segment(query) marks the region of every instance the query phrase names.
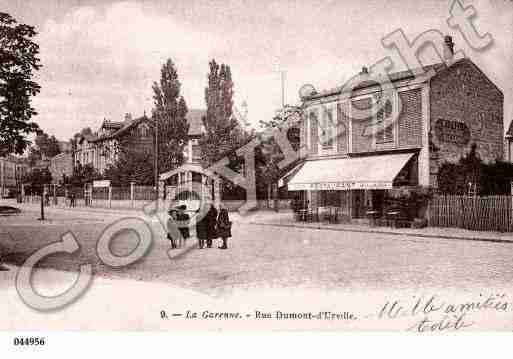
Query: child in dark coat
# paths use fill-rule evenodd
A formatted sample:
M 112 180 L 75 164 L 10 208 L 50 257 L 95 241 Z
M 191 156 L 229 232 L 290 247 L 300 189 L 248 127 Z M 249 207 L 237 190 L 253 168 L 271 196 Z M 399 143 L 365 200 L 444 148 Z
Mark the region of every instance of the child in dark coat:
M 177 213 L 178 212 L 174 209 L 173 209 L 168 212 L 170 217 L 169 218 L 167 222 L 167 228 L 168 234 L 167 232 L 167 237 L 170 241 L 172 249 L 178 248 L 177 247 L 177 238 L 173 238 L 172 234 L 170 233 L 173 233 L 173 228 L 176 227 Z

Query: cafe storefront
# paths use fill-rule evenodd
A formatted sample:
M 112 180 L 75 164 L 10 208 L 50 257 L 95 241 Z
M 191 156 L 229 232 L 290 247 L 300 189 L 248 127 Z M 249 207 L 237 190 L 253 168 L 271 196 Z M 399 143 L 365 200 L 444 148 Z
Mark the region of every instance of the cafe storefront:
M 379 155 L 345 158 L 311 160 L 303 163 L 297 171 L 286 179 L 288 191 L 295 191 L 302 200 L 301 206 L 305 211 L 309 210 L 312 216 L 321 217 L 325 214 L 336 218 L 337 222 L 352 221 L 367 221 L 370 215 L 377 217 L 387 216 L 387 211 L 390 207 L 389 193 L 399 187 L 415 186 L 418 182 L 417 159 L 417 152 Z

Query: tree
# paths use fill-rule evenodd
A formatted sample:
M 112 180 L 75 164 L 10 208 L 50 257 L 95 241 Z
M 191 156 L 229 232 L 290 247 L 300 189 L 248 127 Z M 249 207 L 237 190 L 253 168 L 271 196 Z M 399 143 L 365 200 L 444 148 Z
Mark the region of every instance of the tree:
M 483 163 L 478 154 L 476 144 L 473 144 L 470 151 L 456 163 L 445 162 L 441 165 L 437 176 L 439 192 L 443 194 L 456 194 L 461 195 L 469 193 L 469 189 L 476 189 L 476 194 L 485 195 L 497 195 L 510 194 L 513 177 L 513 164 L 496 160 L 494 163 Z
M 90 164 L 82 165 L 79 162 L 75 167 L 73 176 L 68 181 L 74 186 L 82 186 L 87 183 L 89 183 L 102 177 L 100 173 Z
M 39 194 L 44 185 L 52 183 L 52 178 L 51 174 L 47 168 L 38 169 L 40 168 L 35 168 L 25 175 L 23 179 L 22 178 L 23 183 L 29 183 L 31 188 L 33 192 L 38 192 Z
M 31 146 L 29 151 L 28 158 L 29 166 L 32 167 L 36 165 L 37 161 L 41 160 L 41 153 L 37 147 L 33 146 Z
M 0 12 L 0 156 L 12 153 L 22 154 L 30 142 L 27 138 L 28 135 L 37 131 L 38 125 L 30 120 L 36 113 L 31 104 L 31 98 L 39 93 L 41 87 L 32 79 L 35 71 L 39 70 L 41 66 L 38 56 L 39 46 L 32 40 L 37 34 L 33 26 L 20 24 L 8 14 Z
M 119 160 L 114 164 L 108 167 L 104 172 L 103 177 L 110 180 L 113 186 L 129 186 L 132 181 L 140 185 L 152 185 L 154 181 L 153 173 L 153 154 L 144 152 L 134 151 L 128 151 L 122 153 Z
M 285 126 L 287 133 L 287 138 L 293 150 L 298 151 L 300 146 L 300 137 L 299 128 L 297 124 L 303 116 L 303 112 L 300 108 L 293 106 L 286 106 L 283 113 L 278 113 L 270 120 L 266 121 L 260 120 L 261 127 L 267 131 L 271 130 L 269 134 L 265 132 L 260 134 L 259 146 L 257 148 L 255 161 L 256 175 L 257 197 L 262 198 L 266 198 L 270 192 L 270 188 L 273 184 L 277 183 L 279 179 L 299 163 L 299 158 L 288 165 L 284 168 L 280 168 L 278 165 L 285 157 L 273 134 L 275 134 L 279 127 L 288 122 L 289 126 Z
M 58 140 L 53 135 L 49 136 L 46 132 L 40 131 L 35 139 L 35 143 L 39 150 L 41 154 L 47 158 L 51 158 L 57 155 L 61 152 L 60 149 Z
M 155 108 L 154 108 L 152 117 L 158 124 L 158 162 L 159 172 L 165 172 L 180 166 L 183 162 L 184 158 L 184 148 L 187 143 L 189 126 L 186 117 L 188 110 L 185 100 L 180 94 L 181 83 L 178 79 L 178 74 L 175 66 L 172 60 L 168 59 L 161 69 L 160 83 L 154 82 L 153 87 Z
M 208 85 L 205 90 L 205 100 L 207 109 L 206 116 L 202 119 L 206 132 L 200 140 L 200 146 L 204 162 L 209 165 L 223 158 L 228 152 L 236 150 L 244 144 L 248 139 L 245 133 L 233 115 L 233 82 L 230 67 L 225 64 L 218 65 L 216 61 L 212 60 L 209 64 L 210 70 L 208 77 Z
M 250 135 L 243 130 L 234 115 L 233 110 L 233 83 L 230 66 L 224 64 L 218 65 L 214 58 L 209 64 L 208 85 L 205 89 L 205 100 L 207 109 L 206 114 L 203 118 L 203 123 L 205 128 L 205 132 L 199 142 L 201 150 L 202 158 L 203 163 L 208 166 L 225 157 L 229 159 L 228 167 L 232 170 L 238 172 L 242 171 L 244 163 L 244 159 L 236 154 L 236 150 L 251 140 Z M 222 181 L 221 188 L 222 197 L 226 199 L 239 199 L 244 196 L 244 190 L 240 187 L 226 180 Z

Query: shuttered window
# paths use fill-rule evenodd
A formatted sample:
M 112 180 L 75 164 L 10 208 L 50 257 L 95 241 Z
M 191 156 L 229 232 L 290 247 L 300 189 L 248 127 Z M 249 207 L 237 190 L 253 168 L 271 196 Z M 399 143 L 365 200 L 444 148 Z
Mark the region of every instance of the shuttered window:
M 394 142 L 394 134 L 392 116 L 392 109 L 393 107 L 391 101 L 387 99 L 383 107 L 379 109 L 376 115 L 376 123 L 377 127 L 376 132 L 376 144 L 382 144 L 392 142 Z
M 336 131 L 335 124 L 333 116 L 333 108 L 324 108 L 322 112 L 322 117 L 319 125 L 319 136 L 322 150 L 327 151 L 334 150 Z

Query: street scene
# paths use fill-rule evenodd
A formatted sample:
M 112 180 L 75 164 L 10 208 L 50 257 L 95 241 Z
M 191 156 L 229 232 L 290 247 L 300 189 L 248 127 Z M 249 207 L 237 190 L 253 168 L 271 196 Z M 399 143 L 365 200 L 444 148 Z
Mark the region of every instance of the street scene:
M 511 331 L 513 323 L 513 93 L 510 66 L 513 60 L 513 2 L 425 1 L 421 5 L 399 0 L 376 3 L 263 1 L 263 5 L 235 1 L 211 2 L 109 1 L 103 2 L 44 0 L 45 5 L 12 0 L 0 14 L 0 287 L 4 301 L 0 330 L 124 330 L 129 331 L 178 330 L 381 330 L 420 333 L 496 330 Z

